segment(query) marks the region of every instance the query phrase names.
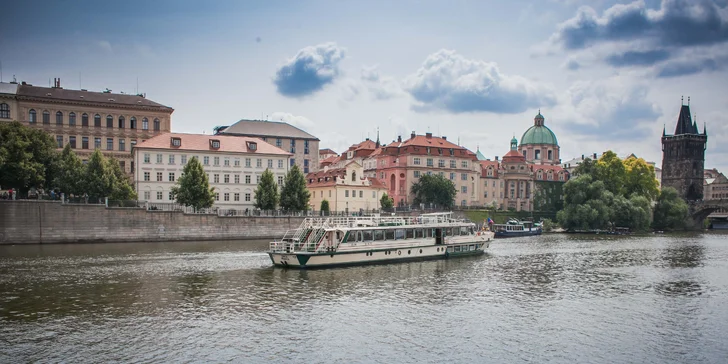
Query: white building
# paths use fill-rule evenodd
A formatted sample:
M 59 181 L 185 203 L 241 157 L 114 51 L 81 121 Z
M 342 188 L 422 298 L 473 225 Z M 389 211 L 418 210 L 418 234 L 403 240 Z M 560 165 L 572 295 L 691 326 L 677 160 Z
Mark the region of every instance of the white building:
M 140 200 L 151 202 L 171 203 L 175 201 L 170 189 L 182 174 L 184 166 L 193 156 L 199 160 L 208 176 L 210 186 L 215 188 L 216 194 L 214 206 L 235 209 L 253 208 L 255 190 L 263 172 L 268 168 L 272 171 L 279 186 L 283 184 L 283 179 L 289 168 L 289 160 L 292 155 L 257 138 L 232 136 L 171 133 L 164 133 L 136 145 L 133 149 L 134 173 L 134 184 Z

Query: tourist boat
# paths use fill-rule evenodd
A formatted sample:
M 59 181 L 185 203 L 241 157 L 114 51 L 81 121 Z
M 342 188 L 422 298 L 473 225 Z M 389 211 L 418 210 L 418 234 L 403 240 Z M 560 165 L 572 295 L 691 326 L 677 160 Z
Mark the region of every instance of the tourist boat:
M 419 215 L 415 217 L 392 216 L 336 217 L 306 218 L 297 229 L 288 231 L 281 240 L 270 243 L 269 256 L 275 266 L 302 268 L 316 268 L 351 265 L 389 263 L 417 260 L 440 259 L 457 256 L 482 254 L 494 237 L 493 232 L 484 229 L 479 231 L 472 222 L 453 218 L 451 212 Z
M 491 225 L 491 228 L 495 234 L 495 237 L 500 238 L 515 237 L 539 235 L 542 233 L 542 228 L 541 224 L 527 221 L 522 222 L 522 221 L 515 219 L 511 219 L 505 224 L 495 224 Z

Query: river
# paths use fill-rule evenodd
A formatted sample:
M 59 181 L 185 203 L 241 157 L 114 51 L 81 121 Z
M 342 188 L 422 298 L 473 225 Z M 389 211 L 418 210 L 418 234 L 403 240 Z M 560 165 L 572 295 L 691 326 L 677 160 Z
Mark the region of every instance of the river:
M 637 237 L 550 235 L 530 238 L 495 240 L 485 256 L 425 262 L 306 271 L 272 268 L 263 241 L 250 241 L 0 246 L 0 362 L 93 362 L 376 363 L 728 363 L 728 235 L 709 233 Z

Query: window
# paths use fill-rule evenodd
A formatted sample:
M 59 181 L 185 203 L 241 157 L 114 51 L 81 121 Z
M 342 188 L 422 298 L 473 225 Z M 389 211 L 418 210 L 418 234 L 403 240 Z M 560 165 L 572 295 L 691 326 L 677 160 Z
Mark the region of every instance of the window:
M 43 121 L 42 119 L 43 124 L 50 124 L 50 115 L 49 111 L 45 110 L 44 112 L 43 110 Z
M 276 147 L 280 148 L 282 146 L 282 142 L 281 138 L 277 138 L 276 141 Z
M 175 173 L 173 172 L 169 172 L 168 179 L 169 182 L 174 182 L 175 180 Z
M 256 159 L 256 166 L 257 168 L 261 168 L 262 166 L 262 159 Z
M 219 193 L 215 193 L 214 197 L 215 201 L 219 201 Z
M 63 136 L 61 135 L 57 135 L 56 138 L 57 148 L 62 148 L 64 147 L 63 142 Z
M 75 127 L 76 125 L 76 115 L 74 112 L 70 112 L 72 113 L 69 113 L 69 126 Z
M 295 140 L 292 139 L 290 142 L 290 153 L 294 153 L 295 155 Z
M 149 191 L 144 191 L 144 200 L 150 200 L 151 192 Z
M 468 176 L 466 173 L 462 173 L 461 176 L 461 180 L 462 180 L 466 181 Z
M 154 122 L 153 128 L 154 126 L 154 131 L 160 131 L 161 129 L 161 124 L 159 119 L 157 118 L 155 118 L 153 124 Z
M 239 158 L 235 158 L 234 161 L 234 166 L 236 167 L 240 167 L 241 163 L 240 164 L 240 160 Z
M 36 123 L 37 121 L 37 115 L 35 110 L 34 109 L 30 109 L 29 112 L 29 123 Z
M 156 154 L 156 163 L 158 164 L 162 164 L 163 162 L 163 158 L 162 154 Z
M 240 182 L 240 175 L 236 174 L 235 176 L 234 174 L 234 182 L 235 184 L 239 184 Z
M 310 141 L 306 140 L 304 142 L 304 154 L 309 154 L 309 142 Z
M 251 200 L 251 194 L 249 193 L 245 193 L 245 200 L 246 202 L 250 202 Z
M 161 172 L 157 172 L 156 176 L 156 180 L 159 182 L 161 182 L 163 177 L 163 173 Z
M 203 164 L 205 165 L 209 165 L 209 156 L 204 156 L 203 159 Z
M 219 183 L 220 177 L 219 179 L 219 174 L 215 174 L 213 175 L 214 179 L 214 183 Z
M 228 174 L 224 174 L 224 183 L 229 183 L 230 181 L 230 175 Z
M 174 201 L 175 198 L 173 193 L 171 190 L 168 194 L 168 197 L 170 201 Z
M 89 125 L 89 123 L 88 114 L 84 113 L 83 115 L 82 113 L 82 127 L 88 127 Z
M 461 186 L 461 192 L 463 193 L 467 193 L 467 186 Z
M 118 128 L 122 129 L 125 128 L 125 118 L 123 116 L 119 116 L 118 121 Z
M 97 149 L 101 149 L 101 140 L 103 140 L 99 137 L 95 137 L 94 140 L 94 148 Z
M 219 166 L 220 164 L 220 158 L 216 156 L 216 157 L 213 158 L 213 165 L 215 166 Z
M 414 177 L 416 178 L 420 178 L 421 174 L 421 172 L 419 171 L 414 171 Z
M 113 117 L 111 115 L 107 115 L 106 120 L 106 127 L 109 128 L 113 128 Z
M 107 148 L 105 149 L 109 150 L 113 150 L 113 138 L 107 138 Z
M 282 169 L 284 164 L 284 161 L 282 160 L 278 160 L 278 169 Z
M 251 182 L 251 176 L 249 175 L 245 175 L 245 184 L 250 184 Z
M 273 161 L 272 159 L 268 159 L 267 162 L 267 167 L 270 169 L 274 168 L 273 167 Z
M 420 158 L 416 157 L 413 160 L 413 164 L 416 165 L 420 165 L 421 161 Z
M 144 162 L 145 164 L 149 164 L 150 162 L 150 155 L 149 153 L 145 153 L 144 156 Z
M 187 155 L 181 155 L 181 164 L 184 165 L 187 163 Z
M 540 150 L 538 149 L 537 148 L 534 152 L 534 158 L 535 160 L 539 160 L 540 158 Z
M 240 201 L 240 194 L 238 193 L 234 193 L 234 201 Z
M 451 172 L 450 175 L 450 180 L 455 180 L 456 174 L 456 173 Z
M 10 109 L 8 104 L 7 103 L 4 103 L 0 104 L 0 118 L 9 119 L 10 117 Z
M 136 129 L 137 127 L 137 120 L 133 115 L 130 119 L 130 129 Z
M 345 197 L 347 197 L 348 199 L 349 195 L 349 190 L 345 190 Z
M 261 177 L 260 175 L 256 175 L 256 184 L 259 184 L 260 182 Z
M 176 147 L 180 147 L 181 145 L 181 138 L 172 138 L 172 146 Z
M 142 130 L 147 130 L 149 129 L 148 120 L 145 116 L 142 120 Z
M 163 198 L 163 192 L 161 191 L 157 191 L 156 196 L 157 194 L 157 200 L 162 200 Z
M 462 161 L 461 163 L 461 167 L 464 168 L 468 168 L 468 162 L 466 161 Z
M 427 161 L 427 166 L 429 167 L 433 167 L 433 160 L 432 158 L 428 158 Z
M 457 162 L 454 160 L 450 160 L 450 168 L 457 168 Z
M 125 139 L 119 139 L 119 151 L 125 151 Z
M 169 154 L 168 160 L 168 164 L 173 165 L 175 164 L 175 155 L 171 154 L 170 156 Z
M 224 166 L 230 166 L 230 159 L 227 157 L 225 157 L 224 160 Z
M 487 198 L 488 196 L 488 191 L 485 191 L 484 193 L 484 197 Z
M 278 185 L 283 185 L 284 177 L 282 176 L 278 176 Z
M 309 173 L 309 161 L 308 159 L 304 159 L 304 168 L 303 172 L 305 173 Z
M 359 193 L 359 197 L 362 198 L 363 198 L 363 191 L 360 190 Z
M 246 168 L 250 168 L 251 166 L 251 158 L 246 158 L 245 161 L 245 166 Z
M 230 193 L 226 193 L 228 192 L 224 193 L 224 201 L 229 201 L 230 199 Z
M 82 136 L 82 149 L 89 149 L 89 138 L 84 136 L 83 138 Z
M 295 159 L 291 158 L 293 159 L 290 159 L 290 167 L 293 167 L 295 164 Z
M 94 119 L 94 126 L 97 127 L 101 127 L 101 116 L 99 114 L 95 114 Z
M 144 172 L 144 181 L 150 181 L 150 172 Z
M 445 167 L 445 160 L 440 159 L 439 161 L 438 159 L 438 167 L 443 168 Z
M 547 155 L 548 160 L 552 160 L 553 158 L 553 154 L 552 150 L 548 150 Z

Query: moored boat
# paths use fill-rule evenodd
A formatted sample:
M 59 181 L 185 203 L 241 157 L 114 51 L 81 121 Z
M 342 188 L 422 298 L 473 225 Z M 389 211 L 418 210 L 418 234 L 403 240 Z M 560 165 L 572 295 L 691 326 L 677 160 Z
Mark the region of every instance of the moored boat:
M 495 233 L 495 237 L 500 238 L 517 237 L 526 236 L 541 235 L 542 231 L 542 227 L 541 224 L 527 221 L 522 222 L 522 221 L 515 219 L 511 219 L 505 224 L 495 224 L 491 225 L 492 229 Z
M 451 212 L 419 215 L 415 217 L 392 216 L 338 217 L 306 218 L 297 229 L 287 232 L 283 239 L 270 243 L 269 255 L 274 265 L 278 266 L 300 268 L 317 268 L 352 265 L 390 263 L 417 260 L 440 259 L 457 256 L 482 254 L 494 237 L 493 231 L 477 230 L 473 222 L 453 218 Z

